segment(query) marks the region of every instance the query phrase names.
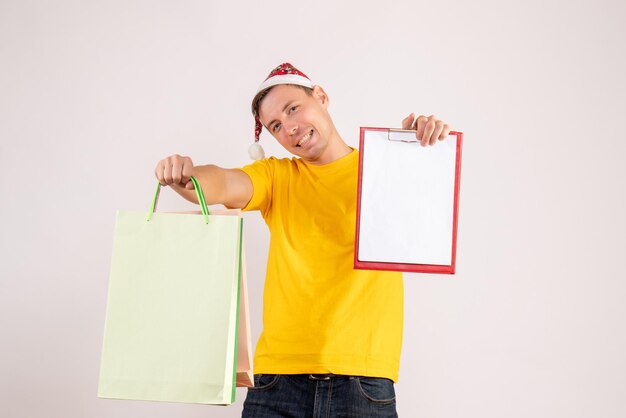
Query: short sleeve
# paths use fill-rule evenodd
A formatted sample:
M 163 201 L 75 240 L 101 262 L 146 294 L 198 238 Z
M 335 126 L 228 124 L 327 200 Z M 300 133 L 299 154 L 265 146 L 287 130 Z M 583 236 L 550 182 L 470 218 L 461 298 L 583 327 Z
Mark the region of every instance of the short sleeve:
M 274 174 L 275 170 L 274 167 L 276 160 L 273 156 L 271 158 L 259 160 L 252 163 L 241 168 L 251 179 L 253 186 L 253 194 L 251 199 L 248 203 L 242 210 L 245 211 L 260 210 L 265 218 L 271 207 Z

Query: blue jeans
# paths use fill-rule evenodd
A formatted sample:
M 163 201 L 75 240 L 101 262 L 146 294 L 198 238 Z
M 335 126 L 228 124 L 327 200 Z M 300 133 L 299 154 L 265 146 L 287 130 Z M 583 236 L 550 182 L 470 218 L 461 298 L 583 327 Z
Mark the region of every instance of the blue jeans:
M 242 418 L 276 418 L 280 417 L 299 418 L 340 418 L 397 417 L 394 386 L 391 380 L 383 378 L 325 375 L 290 375 L 258 374 L 254 376 L 255 387 L 249 388 L 242 413 Z

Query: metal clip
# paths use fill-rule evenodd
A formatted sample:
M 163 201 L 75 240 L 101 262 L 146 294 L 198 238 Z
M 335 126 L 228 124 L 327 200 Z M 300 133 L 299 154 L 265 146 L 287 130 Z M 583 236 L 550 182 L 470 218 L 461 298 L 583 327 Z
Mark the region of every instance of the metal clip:
M 391 141 L 406 142 L 419 142 L 416 136 L 417 131 L 413 130 L 389 129 L 387 139 Z

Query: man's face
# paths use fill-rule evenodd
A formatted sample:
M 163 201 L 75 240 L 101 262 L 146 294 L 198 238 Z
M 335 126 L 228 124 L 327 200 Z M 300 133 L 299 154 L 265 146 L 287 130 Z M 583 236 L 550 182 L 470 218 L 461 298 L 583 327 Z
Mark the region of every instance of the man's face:
M 306 161 L 314 163 L 324 163 L 324 153 L 327 149 L 332 131 L 332 122 L 327 111 L 328 103 L 328 98 L 322 88 L 318 86 L 314 87 L 312 96 L 308 95 L 303 89 L 290 85 L 279 85 L 272 88 L 262 101 L 258 111 L 261 122 L 286 150 L 293 154 L 302 158 Z

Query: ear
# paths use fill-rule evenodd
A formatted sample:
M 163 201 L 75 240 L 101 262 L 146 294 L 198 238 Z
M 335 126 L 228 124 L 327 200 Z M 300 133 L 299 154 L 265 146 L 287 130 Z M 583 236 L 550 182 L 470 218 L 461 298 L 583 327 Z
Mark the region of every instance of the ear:
M 327 108 L 329 103 L 329 98 L 328 96 L 322 87 L 316 84 L 313 88 L 313 97 L 325 108 Z

